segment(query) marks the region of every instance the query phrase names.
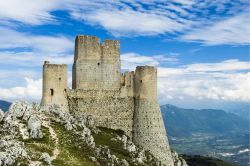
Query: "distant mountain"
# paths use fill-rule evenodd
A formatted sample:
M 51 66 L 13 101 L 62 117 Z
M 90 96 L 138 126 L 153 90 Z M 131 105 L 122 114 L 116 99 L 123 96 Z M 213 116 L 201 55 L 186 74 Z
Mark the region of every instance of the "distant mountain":
M 245 105 L 236 109 L 235 108 L 231 109 L 229 109 L 226 111 L 237 115 L 244 119 L 245 119 L 249 120 L 250 118 L 250 106 L 249 105 Z
M 1 109 L 5 112 L 10 108 L 8 107 L 12 104 L 11 103 L 6 101 L 0 100 L 0 109 Z
M 168 104 L 161 106 L 161 110 L 163 117 L 164 122 L 170 136 L 178 137 L 183 136 L 183 137 L 190 136 L 195 133 L 202 133 L 219 134 L 223 134 L 223 133 L 227 134 L 231 133 L 248 132 L 248 121 L 234 114 L 226 112 L 222 110 L 208 109 L 196 110 L 198 109 L 187 109 L 179 108 L 175 106 Z

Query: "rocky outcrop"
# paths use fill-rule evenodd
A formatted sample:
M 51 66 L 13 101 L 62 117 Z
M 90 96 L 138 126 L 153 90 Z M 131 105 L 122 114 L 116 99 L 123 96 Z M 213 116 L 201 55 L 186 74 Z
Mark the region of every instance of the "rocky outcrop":
M 177 166 L 188 166 L 186 162 L 183 158 L 178 155 L 178 153 L 172 150 L 171 149 L 171 153 L 174 161 L 174 165 Z
M 4 113 L 0 110 L 0 139 L 0 166 L 19 165 L 17 164 L 35 166 L 41 165 L 45 163 L 48 165 L 56 165 L 63 160 L 68 157 L 68 161 L 63 161 L 69 165 L 84 165 L 84 163 L 75 163 L 78 162 L 83 162 L 81 158 L 85 157 L 90 162 L 95 165 L 120 166 L 139 165 L 144 165 L 161 166 L 160 162 L 152 155 L 140 147 L 137 147 L 131 140 L 131 138 L 126 135 L 114 130 L 93 127 L 91 117 L 85 116 L 84 114 L 74 115 L 70 114 L 68 110 L 55 105 L 40 106 L 36 104 L 30 104 L 26 102 L 14 102 L 11 106 L 9 111 Z M 172 154 L 175 162 L 175 166 L 186 166 L 185 161 L 173 152 Z M 66 151 L 70 151 L 70 152 L 65 153 L 63 149 L 66 144 Z M 78 150 L 79 148 L 79 154 L 71 154 Z M 75 155 L 80 157 L 78 158 L 71 157 Z M 81 153 L 85 153 L 86 156 L 82 156 Z M 69 150 L 74 148 L 74 152 Z M 63 156 L 59 153 L 64 153 Z

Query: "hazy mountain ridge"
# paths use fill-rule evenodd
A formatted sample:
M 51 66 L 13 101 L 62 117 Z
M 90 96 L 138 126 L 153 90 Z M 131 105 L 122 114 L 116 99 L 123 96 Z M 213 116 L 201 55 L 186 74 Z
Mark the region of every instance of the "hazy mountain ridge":
M 6 112 L 11 104 L 12 103 L 2 100 L 0 100 L 0 109 L 1 109 L 5 112 Z
M 175 106 L 169 104 L 161 106 L 161 110 L 166 128 L 167 128 L 169 135 L 176 137 L 185 136 L 190 136 L 195 133 L 203 133 L 220 134 L 225 133 L 223 134 L 228 134 L 237 132 L 238 133 L 242 132 L 244 133 L 248 131 L 248 121 L 232 113 L 229 113 L 222 110 L 210 109 L 203 109 L 199 110 L 195 109 L 189 109 L 179 108 Z

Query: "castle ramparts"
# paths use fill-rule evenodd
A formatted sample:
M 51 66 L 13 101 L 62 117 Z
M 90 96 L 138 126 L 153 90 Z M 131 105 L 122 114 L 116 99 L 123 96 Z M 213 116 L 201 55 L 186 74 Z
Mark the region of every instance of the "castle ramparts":
M 93 120 L 95 126 L 99 126 L 123 130 L 138 145 L 149 151 L 165 165 L 174 166 L 172 159 L 170 149 L 157 98 L 157 68 L 149 66 L 138 66 L 135 71 L 127 72 L 121 74 L 120 63 L 120 45 L 119 41 L 113 40 L 107 40 L 101 43 L 97 37 L 89 36 L 77 36 L 75 42 L 75 49 L 74 62 L 72 72 L 72 89 L 67 88 L 67 65 L 62 65 L 50 64 L 46 60 L 43 67 L 43 95 L 41 104 L 56 104 L 67 107 L 72 112 L 76 114 L 83 113 Z

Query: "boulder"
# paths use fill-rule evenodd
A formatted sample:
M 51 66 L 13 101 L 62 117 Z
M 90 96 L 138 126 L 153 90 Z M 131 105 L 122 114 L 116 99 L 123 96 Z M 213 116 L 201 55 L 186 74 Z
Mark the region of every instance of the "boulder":
M 136 152 L 136 148 L 135 144 L 131 141 L 128 141 L 126 145 L 126 150 L 129 152 Z
M 42 121 L 40 119 L 37 115 L 31 115 L 28 121 L 28 127 L 31 139 L 32 138 L 42 138 L 43 136 L 43 134 L 41 130 Z
M 43 161 L 49 165 L 51 165 L 53 159 L 52 159 L 48 153 L 42 153 L 41 157 L 39 159 Z
M 5 152 L 0 152 L 0 162 L 1 166 L 3 165 L 4 166 L 10 166 L 14 164 L 15 162 L 15 161 L 14 157 L 13 157 Z
M 24 115 L 24 113 L 27 109 L 31 109 L 31 105 L 28 103 L 24 101 L 17 101 L 13 103 L 12 103 L 10 107 L 8 112 L 7 113 L 7 114 L 11 114 L 13 117 L 20 118 Z

